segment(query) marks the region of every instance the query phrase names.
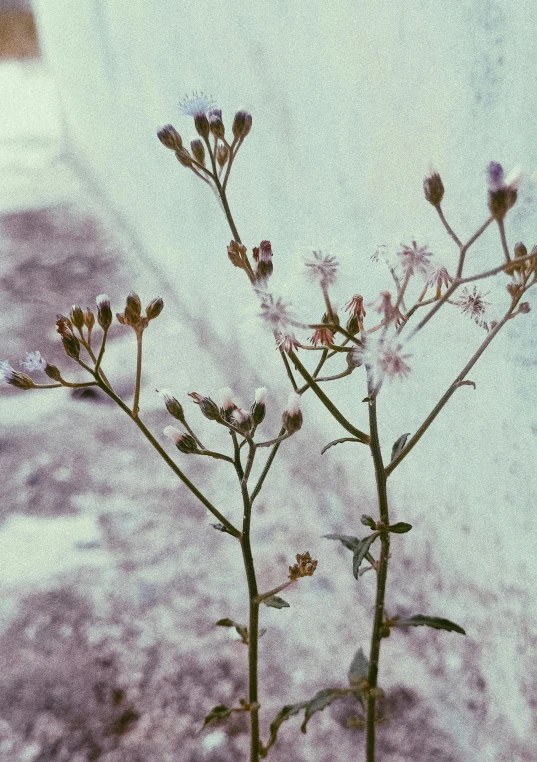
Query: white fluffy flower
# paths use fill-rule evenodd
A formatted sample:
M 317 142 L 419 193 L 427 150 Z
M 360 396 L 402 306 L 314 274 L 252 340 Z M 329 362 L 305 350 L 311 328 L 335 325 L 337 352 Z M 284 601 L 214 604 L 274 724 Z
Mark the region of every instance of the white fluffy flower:
M 201 92 L 193 91 L 191 95 L 184 98 L 180 105 L 181 110 L 185 115 L 194 117 L 206 114 L 209 109 L 213 108 L 215 104 L 214 99 Z

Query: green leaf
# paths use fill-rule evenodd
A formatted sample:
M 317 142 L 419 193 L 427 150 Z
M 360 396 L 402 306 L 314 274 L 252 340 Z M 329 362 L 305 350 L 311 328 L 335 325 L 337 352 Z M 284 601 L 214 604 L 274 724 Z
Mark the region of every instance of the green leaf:
M 351 663 L 348 674 L 349 684 L 353 686 L 359 685 L 363 680 L 367 680 L 369 665 L 368 660 L 364 653 L 363 649 L 359 648 L 355 654 Z
M 361 542 L 357 537 L 347 535 L 339 534 L 328 534 L 323 536 L 324 538 L 334 540 L 338 540 L 348 549 L 354 552 L 359 546 Z
M 266 606 L 274 608 L 279 609 L 290 607 L 290 604 L 280 597 L 276 595 L 274 595 L 267 598 L 262 601 Z
M 216 626 L 230 627 L 234 627 L 239 635 L 242 641 L 246 645 L 248 645 L 248 628 L 244 625 L 242 625 L 229 618 L 224 618 L 216 622 Z M 259 635 L 263 634 L 260 631 Z
M 374 529 L 376 528 L 376 523 L 374 519 L 370 516 L 366 514 L 362 514 L 361 518 L 360 520 L 362 524 L 371 528 Z
M 292 717 L 297 715 L 307 704 L 307 702 L 303 702 L 284 706 L 276 716 L 270 726 L 270 737 L 265 750 L 267 750 L 275 743 L 279 729 L 283 723 Z M 266 757 L 266 753 L 262 755 Z
M 328 444 L 321 450 L 321 454 L 324 454 L 327 450 L 336 445 L 340 443 L 347 442 L 360 442 L 360 440 L 356 438 L 339 438 L 341 439 L 334 440 Z
M 353 572 L 355 579 L 358 579 L 360 565 L 368 552 L 371 545 L 379 535 L 379 532 L 374 532 L 373 534 L 361 540 L 358 547 L 354 550 L 353 563 Z
M 447 619 L 436 617 L 432 617 L 421 615 L 415 615 L 406 619 L 398 619 L 392 624 L 395 626 L 420 626 L 425 625 L 437 629 L 457 632 L 465 635 L 466 633 L 463 628 Z
M 226 718 L 231 714 L 233 710 L 225 705 L 216 705 L 205 718 L 203 725 L 204 727 L 211 722 L 217 720 Z
M 320 691 L 306 704 L 305 711 L 305 718 L 301 726 L 301 731 L 306 734 L 306 726 L 313 714 L 323 710 L 336 700 L 346 695 L 347 691 L 342 691 L 339 689 L 328 688 Z
M 392 462 L 403 450 L 406 443 L 407 439 L 410 435 L 410 433 L 405 433 L 398 438 L 394 444 L 392 448 L 391 457 Z
M 401 534 L 409 532 L 412 528 L 412 525 L 404 522 L 399 522 L 388 526 L 388 531 L 395 533 Z

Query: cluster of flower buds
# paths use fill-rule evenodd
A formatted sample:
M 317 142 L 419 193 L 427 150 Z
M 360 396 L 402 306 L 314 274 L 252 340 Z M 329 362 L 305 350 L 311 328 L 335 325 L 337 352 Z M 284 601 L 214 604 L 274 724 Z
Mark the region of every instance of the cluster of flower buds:
M 145 317 L 141 313 L 142 309 L 140 299 L 138 295 L 131 291 L 127 297 L 125 309 L 123 313 L 117 313 L 116 316 L 119 323 L 130 326 L 137 332 L 143 332 L 150 321 L 158 317 L 163 309 L 163 301 L 161 297 L 154 298 L 147 306 Z M 103 301 L 101 303 L 102 318 L 105 325 L 108 319 L 108 314 L 107 310 L 110 306 L 109 302 Z
M 252 269 L 248 259 L 246 247 L 234 240 L 232 240 L 227 248 L 228 256 L 229 259 L 234 266 L 244 270 L 248 273 L 250 273 Z
M 317 568 L 318 561 L 311 558 L 309 551 L 302 554 L 297 554 L 296 559 L 297 563 L 289 567 L 289 579 L 293 581 L 306 576 L 312 576 Z
M 252 124 L 252 115 L 247 111 L 242 109 L 236 112 L 232 125 L 233 141 L 231 147 L 225 138 L 225 127 L 223 122 L 221 109 L 215 107 L 212 99 L 202 94 L 194 93 L 183 101 L 181 108 L 184 114 L 193 117 L 195 129 L 201 139 L 192 140 L 190 146 L 190 152 L 184 147 L 182 137 L 172 124 L 164 125 L 157 133 L 158 138 L 164 146 L 175 153 L 177 159 L 183 166 L 193 169 L 197 166 L 205 168 L 206 162 L 206 150 L 209 146 L 208 141 L 211 135 L 215 140 L 213 159 L 215 158 L 221 170 L 235 154 L 242 142 L 250 132 Z
M 518 166 L 505 179 L 503 167 L 498 162 L 491 162 L 487 169 L 488 189 L 488 204 L 490 212 L 495 219 L 500 222 L 505 216 L 507 212 L 516 202 L 518 189 L 521 181 L 521 171 Z
M 198 404 L 203 415 L 207 418 L 231 426 L 245 436 L 249 436 L 255 428 L 264 420 L 266 412 L 266 401 L 267 389 L 263 387 L 256 389 L 253 403 L 248 411 L 243 409 L 234 401 L 231 389 L 226 387 L 218 392 L 219 404 L 209 397 L 195 392 L 188 393 L 194 402 Z M 172 397 L 165 398 L 166 404 L 169 413 L 173 410 L 177 414 L 179 402 Z

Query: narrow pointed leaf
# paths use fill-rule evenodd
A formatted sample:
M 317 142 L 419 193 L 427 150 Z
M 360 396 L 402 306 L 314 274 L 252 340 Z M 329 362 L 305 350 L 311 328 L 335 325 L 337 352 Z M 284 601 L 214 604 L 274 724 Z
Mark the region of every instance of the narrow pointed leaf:
M 368 552 L 371 545 L 379 535 L 379 532 L 376 532 L 371 535 L 363 539 L 355 550 L 353 558 L 353 572 L 355 579 L 358 579 L 360 566 Z
M 246 626 L 236 622 L 228 618 L 224 618 L 216 622 L 216 626 L 234 627 L 241 639 L 244 644 L 248 646 L 248 629 Z
M 340 443 L 347 442 L 360 442 L 360 440 L 355 438 L 339 438 L 341 439 L 334 440 L 328 444 L 321 450 L 321 454 L 324 454 L 327 450 L 336 445 Z
M 216 705 L 204 719 L 203 727 L 213 721 L 226 718 L 232 713 L 232 709 L 224 705 Z
M 235 625 L 234 621 L 228 618 L 224 618 L 217 621 L 216 624 L 218 626 L 231 627 Z
M 364 653 L 363 649 L 359 648 L 355 654 L 351 663 L 348 674 L 349 683 L 352 687 L 367 679 L 369 667 L 369 663 L 367 658 Z
M 297 715 L 307 704 L 307 702 L 303 702 L 284 706 L 276 716 L 270 726 L 270 737 L 266 747 L 268 749 L 275 743 L 279 729 L 283 723 L 292 717 Z
M 409 532 L 412 528 L 412 525 L 404 522 L 399 522 L 393 525 L 389 525 L 388 530 L 393 533 L 397 533 L 400 534 Z
M 334 540 L 338 540 L 348 549 L 354 552 L 360 545 L 360 541 L 359 538 L 352 536 L 340 534 L 328 534 L 323 536 L 324 538 Z
M 339 698 L 346 695 L 347 691 L 341 691 L 341 689 L 336 689 L 328 688 L 320 691 L 308 702 L 305 708 L 305 718 L 301 726 L 301 732 L 306 733 L 307 724 L 312 716 L 315 713 L 323 710 L 332 703 Z
M 401 452 L 403 450 L 407 440 L 411 433 L 405 433 L 398 438 L 394 444 L 392 448 L 391 457 L 392 462 Z
M 415 615 L 409 618 L 396 620 L 395 626 L 420 626 L 425 625 L 436 629 L 457 632 L 465 635 L 466 633 L 464 629 L 458 625 L 446 619 L 438 617 L 432 617 L 421 615 Z
M 279 609 L 290 607 L 290 604 L 280 597 L 276 595 L 274 595 L 267 598 L 262 601 L 266 606 L 274 608 Z

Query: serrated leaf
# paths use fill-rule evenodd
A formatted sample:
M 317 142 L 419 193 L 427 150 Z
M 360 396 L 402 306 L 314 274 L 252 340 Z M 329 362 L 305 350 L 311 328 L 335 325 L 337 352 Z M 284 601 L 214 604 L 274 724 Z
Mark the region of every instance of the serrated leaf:
M 410 435 L 410 433 L 405 433 L 398 438 L 394 444 L 392 448 L 391 457 L 392 462 L 401 452 L 403 450 L 406 443 L 407 439 Z
M 232 709 L 224 705 L 216 705 L 204 719 L 203 727 L 204 727 L 211 722 L 220 719 L 225 719 L 232 713 Z
M 388 530 L 393 533 L 397 533 L 400 534 L 409 532 L 412 528 L 412 525 L 404 522 L 399 522 L 388 526 Z
M 359 648 L 355 654 L 351 663 L 348 674 L 348 678 L 350 686 L 355 686 L 363 680 L 367 679 L 369 668 L 369 663 L 367 658 L 364 653 L 362 648 Z
M 274 595 L 267 598 L 262 601 L 266 606 L 274 608 L 279 609 L 290 607 L 290 604 L 280 597 L 276 595 Z
M 348 549 L 354 552 L 359 546 L 361 541 L 356 537 L 347 535 L 339 534 L 328 534 L 323 536 L 324 538 L 334 540 L 338 540 Z
M 336 445 L 340 443 L 347 442 L 360 442 L 360 440 L 355 438 L 342 438 L 334 440 L 328 444 L 321 450 L 321 454 L 324 454 L 327 450 Z
M 379 532 L 376 532 L 371 535 L 361 540 L 359 546 L 354 550 L 353 563 L 353 574 L 356 580 L 358 578 L 360 565 L 367 554 L 371 545 L 379 535 Z
M 409 618 L 397 620 L 394 622 L 395 626 L 420 626 L 425 625 L 437 629 L 457 632 L 465 635 L 466 633 L 463 628 L 447 619 L 438 617 L 432 617 L 421 615 L 415 615 Z
M 301 726 L 301 731 L 306 734 L 306 726 L 313 714 L 323 710 L 336 700 L 346 695 L 346 691 L 343 692 L 339 689 L 327 688 L 320 691 L 306 704 L 305 711 L 305 718 Z

